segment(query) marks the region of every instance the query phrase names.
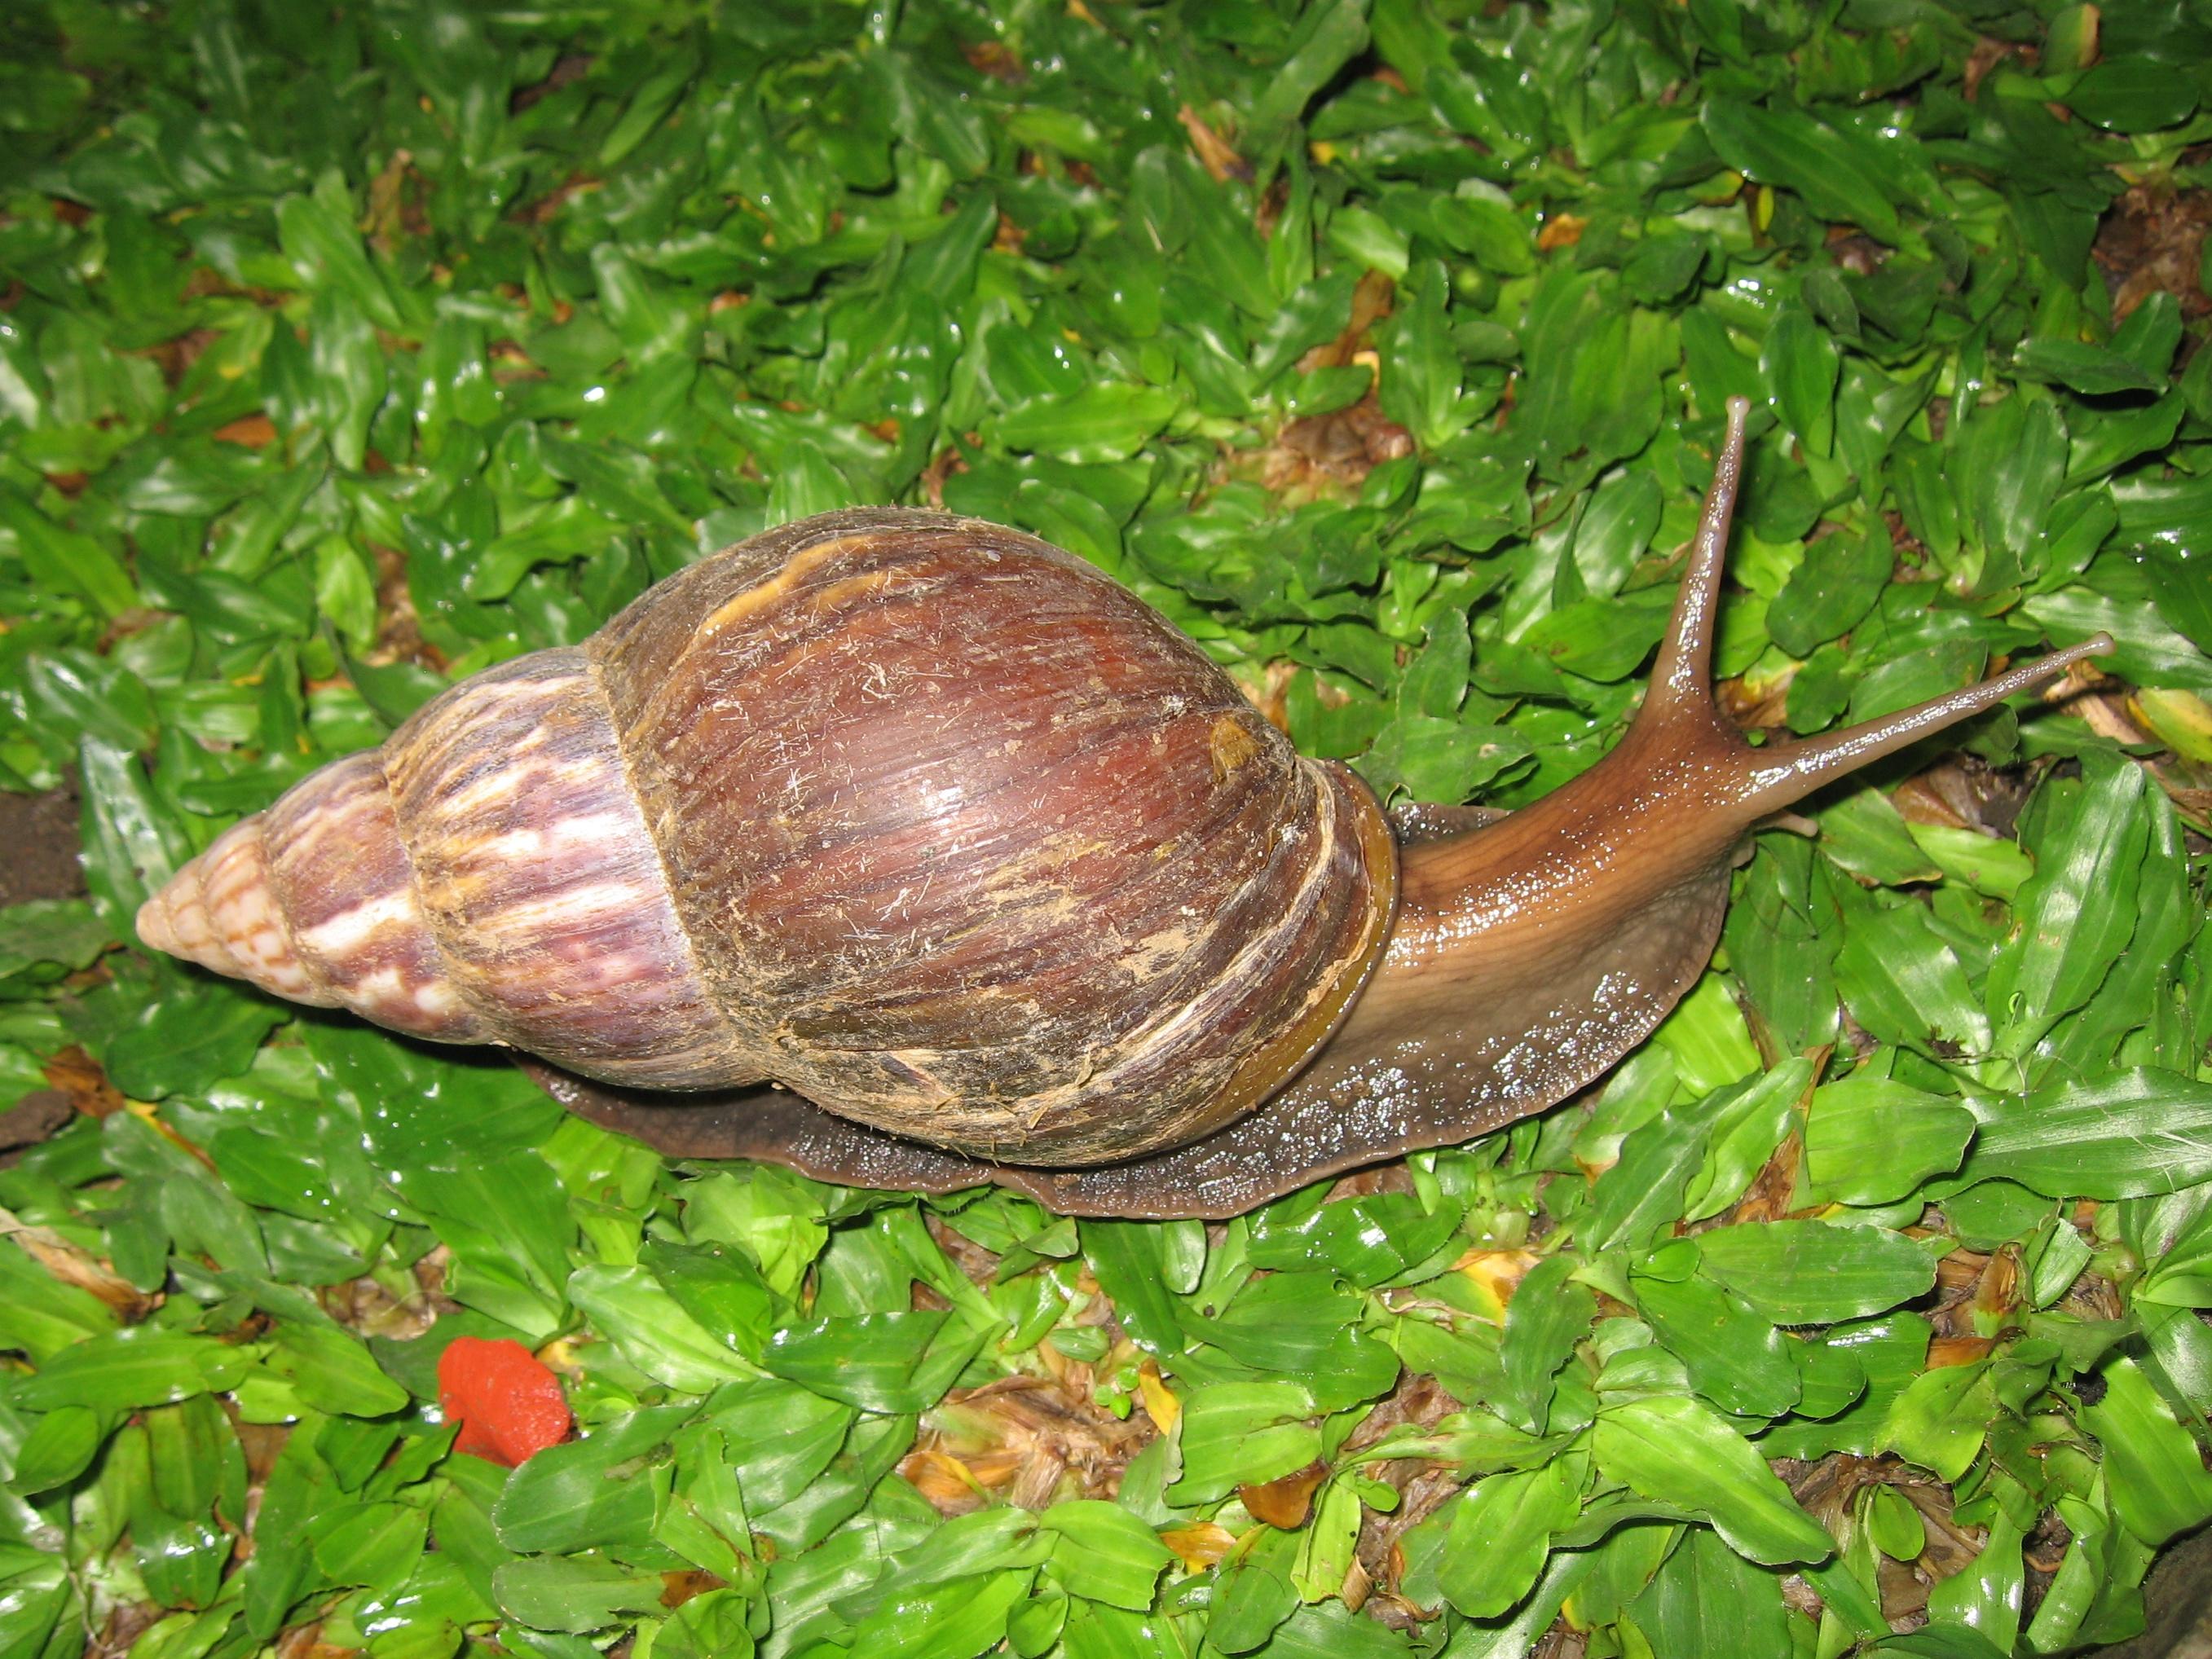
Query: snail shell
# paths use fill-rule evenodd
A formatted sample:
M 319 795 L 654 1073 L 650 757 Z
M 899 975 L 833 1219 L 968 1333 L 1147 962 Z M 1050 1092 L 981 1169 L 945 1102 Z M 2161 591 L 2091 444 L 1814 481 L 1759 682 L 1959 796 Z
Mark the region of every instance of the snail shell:
M 1303 759 L 1190 641 L 1134 597 L 1074 556 L 1014 531 L 940 514 L 884 509 L 838 513 L 777 529 L 711 556 L 650 590 L 582 646 L 532 653 L 459 684 L 415 714 L 382 747 L 322 769 L 191 860 L 138 915 L 143 941 L 282 994 L 438 1042 L 507 1043 L 603 1082 L 653 1090 L 725 1089 L 769 1079 L 853 1121 L 979 1157 L 1078 1166 L 1188 1142 L 1243 1115 L 1292 1075 L 1340 1020 L 1388 939 L 1397 878 L 1394 839 L 1371 794 L 1343 767 Z

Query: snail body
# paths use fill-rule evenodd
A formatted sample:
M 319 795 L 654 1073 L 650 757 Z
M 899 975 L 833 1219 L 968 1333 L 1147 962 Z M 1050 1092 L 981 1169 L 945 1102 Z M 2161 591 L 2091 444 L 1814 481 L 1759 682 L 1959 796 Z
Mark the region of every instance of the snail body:
M 1702 971 L 1718 933 L 1731 856 L 1750 826 L 1829 779 L 2049 677 L 2099 640 L 1868 726 L 1807 742 L 1750 748 L 1711 705 L 1711 624 L 1744 432 L 1737 404 L 1652 690 L 1627 737 L 1600 765 L 1511 816 L 1433 807 L 1386 816 L 1351 772 L 1299 757 L 1189 641 L 1081 560 L 1012 531 L 940 514 L 866 508 L 787 525 L 696 564 L 650 590 L 583 646 L 534 653 L 464 681 L 419 711 L 378 750 L 335 762 L 221 837 L 141 909 L 142 940 L 276 992 L 438 1042 L 500 1042 L 553 1063 L 539 1078 L 572 1108 L 682 1155 L 772 1158 L 831 1180 L 936 1190 L 997 1178 L 1065 1212 L 1226 1215 L 1325 1174 L 1480 1132 L 1565 1098 L 1643 1037 Z

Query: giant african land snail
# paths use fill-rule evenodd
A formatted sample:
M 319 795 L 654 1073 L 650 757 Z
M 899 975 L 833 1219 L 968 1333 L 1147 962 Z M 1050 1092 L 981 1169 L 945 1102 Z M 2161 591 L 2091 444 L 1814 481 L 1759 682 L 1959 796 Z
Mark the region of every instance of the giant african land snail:
M 1636 723 L 1599 765 L 1510 816 L 1441 808 L 1385 814 L 1349 771 L 1301 759 L 1202 653 L 1139 601 L 1076 558 L 1012 531 L 940 514 L 862 508 L 783 526 L 702 562 L 655 586 L 582 646 L 522 657 L 453 687 L 374 750 L 322 769 L 190 862 L 138 915 L 143 940 L 300 1001 L 343 1007 L 421 1038 L 508 1044 L 566 1069 L 539 1076 L 575 1109 L 682 1154 L 777 1158 L 830 1179 L 935 1190 L 996 1178 L 1065 1212 L 1148 1215 L 1230 1214 L 1322 1175 L 1474 1134 L 1565 1099 L 1643 1038 L 1703 970 L 1717 935 L 1732 854 L 1750 827 L 1826 781 L 2111 647 L 2101 636 L 1905 713 L 1819 739 L 1751 746 L 1715 712 L 1709 687 L 1712 627 L 1747 414 L 1736 402 L 1668 637 Z M 708 1101 L 644 1091 L 726 1091 Z

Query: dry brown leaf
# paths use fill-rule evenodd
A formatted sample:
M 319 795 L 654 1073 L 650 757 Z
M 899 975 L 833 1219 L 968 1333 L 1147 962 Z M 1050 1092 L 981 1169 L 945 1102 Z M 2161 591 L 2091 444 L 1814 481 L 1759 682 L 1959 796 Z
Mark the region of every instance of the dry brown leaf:
M 40 1068 L 50 1085 L 66 1097 L 74 1110 L 88 1116 L 103 1117 L 126 1106 L 125 1097 L 107 1079 L 103 1069 L 81 1046 L 73 1045 L 57 1053 Z
M 1185 103 L 1177 112 L 1177 119 L 1188 134 L 1194 154 L 1217 184 L 1249 176 L 1249 167 L 1239 153 L 1197 113 L 1192 106 Z
M 942 1513 L 953 1514 L 980 1507 L 999 1491 L 1019 1508 L 1041 1509 L 1066 1498 L 1113 1498 L 1129 1459 L 1155 1436 L 1151 1420 L 1142 1415 L 1122 1420 L 1091 1401 L 1088 1367 L 1073 1367 L 1067 1380 L 1019 1375 L 954 1394 L 924 1416 L 914 1448 L 901 1466 L 902 1472 Z
M 86 1291 L 114 1310 L 127 1324 L 137 1322 L 160 1304 L 161 1297 L 140 1292 L 100 1257 L 47 1227 L 26 1224 L 8 1209 L 0 1208 L 0 1237 L 9 1238 L 58 1281 Z
M 264 413 L 257 412 L 233 421 L 216 429 L 211 435 L 215 441 L 258 449 L 274 442 L 277 435 L 273 422 Z
M 1972 1364 L 1986 1357 L 1995 1346 L 1993 1339 L 1970 1335 L 1937 1336 L 1931 1340 L 1927 1353 L 1926 1368 L 1930 1370 Z
M 1313 1495 L 1329 1473 L 1326 1463 L 1318 1460 L 1302 1469 L 1266 1483 L 1240 1485 L 1237 1490 L 1247 1510 L 1256 1519 L 1285 1530 L 1294 1530 L 1304 1525 L 1310 1512 Z

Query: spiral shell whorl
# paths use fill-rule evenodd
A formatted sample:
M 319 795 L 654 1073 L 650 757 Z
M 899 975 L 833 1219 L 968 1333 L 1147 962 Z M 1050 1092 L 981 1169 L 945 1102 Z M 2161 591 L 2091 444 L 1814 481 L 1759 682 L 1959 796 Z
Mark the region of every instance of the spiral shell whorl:
M 1373 798 L 1343 770 L 1304 763 L 1190 641 L 1126 590 L 1070 554 L 999 526 L 930 514 L 863 508 L 786 526 L 692 566 L 652 591 L 588 641 L 630 774 L 702 973 L 727 1014 L 760 1033 L 763 1071 L 832 1110 L 931 1143 L 1052 1163 L 1098 1162 L 1203 1133 L 1270 1093 L 1332 1027 L 1381 951 L 1395 893 L 1395 851 Z
M 266 811 L 240 822 L 182 868 L 138 913 L 137 929 L 143 941 L 293 1000 L 348 1010 L 392 1029 L 442 1042 L 481 1042 L 495 1036 L 472 1012 L 449 976 L 416 901 L 412 869 L 399 840 L 378 754 L 349 757 L 312 775 Z
M 1061 1165 L 1103 1162 L 1202 1135 L 1272 1094 L 1330 1032 L 1380 957 L 1395 901 L 1395 848 L 1373 797 L 1341 768 L 1304 762 L 1186 637 L 1083 561 L 1016 532 L 938 514 L 866 509 L 787 526 L 708 558 L 657 586 L 581 647 L 540 651 L 474 676 L 425 706 L 378 750 L 325 767 L 188 865 L 140 915 L 143 939 L 286 995 L 436 1040 L 505 1042 L 600 1080 L 648 1089 L 726 1088 L 772 1078 L 836 1113 L 934 1144 Z
M 423 913 L 454 981 L 499 1039 L 592 1076 L 643 1088 L 723 1086 L 758 1079 L 757 1040 L 711 1000 L 681 926 L 658 851 L 634 798 L 593 669 L 580 648 L 536 652 L 468 679 L 421 710 L 386 743 L 385 768 Z

